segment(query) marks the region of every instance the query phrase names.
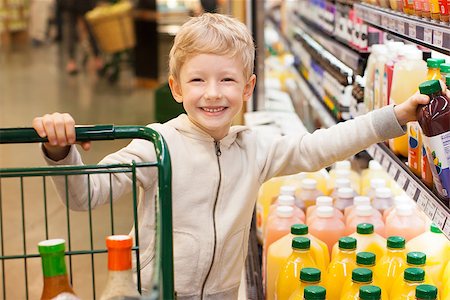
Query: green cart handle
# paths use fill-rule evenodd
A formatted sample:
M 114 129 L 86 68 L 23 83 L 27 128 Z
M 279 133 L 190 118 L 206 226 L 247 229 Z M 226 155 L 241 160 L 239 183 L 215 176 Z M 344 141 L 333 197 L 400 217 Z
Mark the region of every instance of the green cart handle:
M 158 182 L 159 186 L 159 194 L 160 220 L 158 224 L 161 231 L 158 242 L 160 257 L 158 264 L 159 274 L 154 274 L 159 277 L 159 291 L 161 299 L 175 299 L 173 261 L 173 247 L 172 224 L 172 193 L 171 184 L 172 178 L 170 154 L 166 143 L 162 136 L 156 131 L 148 127 L 141 126 L 92 125 L 94 126 L 75 126 L 76 138 L 78 142 L 102 140 L 129 139 L 137 138 L 147 140 L 153 143 L 155 148 L 159 178 Z M 0 128 L 0 144 L 48 142 L 47 138 L 41 138 L 33 128 Z

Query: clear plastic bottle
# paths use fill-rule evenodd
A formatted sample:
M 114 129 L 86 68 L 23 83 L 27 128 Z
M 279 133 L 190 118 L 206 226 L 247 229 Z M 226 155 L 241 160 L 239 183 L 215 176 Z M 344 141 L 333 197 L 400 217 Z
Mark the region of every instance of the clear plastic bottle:
M 392 290 L 391 295 L 391 299 L 397 300 L 401 300 L 414 299 L 417 286 L 418 286 L 424 283 L 425 272 L 419 268 L 406 268 L 404 271 L 403 280 L 402 284 L 397 288 Z
M 385 229 L 387 236 L 400 235 L 404 237 L 408 241 L 417 236 L 425 232 L 425 224 L 424 220 L 417 216 L 414 212 L 412 205 L 406 204 L 408 205 L 403 204 L 396 207 L 395 212 L 390 215 L 386 220 L 386 224 Z
M 330 252 L 333 246 L 339 239 L 341 237 L 345 235 L 345 226 L 344 222 L 340 219 L 335 217 L 334 213 L 334 209 L 331 207 L 324 206 L 322 207 L 318 207 L 316 211 L 318 216 L 310 223 L 309 228 L 310 233 L 318 238 L 327 245 Z
M 345 188 L 340 188 L 337 193 L 337 197 L 335 200 L 334 207 L 338 209 L 342 212 L 347 208 L 347 207 L 352 206 L 355 193 L 353 189 L 351 188 L 347 188 L 343 187 Z
M 295 197 L 291 195 L 287 194 L 280 194 L 274 204 L 273 203 L 269 209 L 268 219 L 269 218 L 273 217 L 276 212 L 276 208 L 279 206 L 289 206 L 293 207 L 294 211 L 294 215 L 298 216 L 302 222 L 303 224 L 305 221 L 305 213 L 299 208 L 295 205 Z M 286 187 L 282 187 L 282 189 L 284 188 Z M 290 185 L 289 188 L 291 188 Z
M 301 188 L 299 192 L 297 193 L 296 198 L 296 205 L 300 208 L 305 210 L 306 209 L 310 206 L 314 205 L 316 198 L 323 195 L 323 193 L 317 189 L 317 182 L 315 179 L 307 178 L 302 180 L 301 184 Z
M 377 188 L 375 192 L 375 197 L 373 200 L 373 207 L 382 213 L 393 205 L 392 193 L 390 189 L 388 188 Z
M 346 218 L 347 221 L 349 217 L 352 213 L 353 213 L 356 208 L 357 207 L 363 205 L 371 205 L 371 200 L 369 197 L 365 196 L 355 196 L 353 200 L 353 204 L 350 206 L 346 207 L 344 211 L 344 215 Z
M 289 300 L 303 300 L 304 298 L 304 291 L 306 287 L 311 286 L 320 285 L 321 281 L 321 272 L 319 269 L 315 268 L 303 268 L 300 272 L 300 283 L 296 289 L 290 297 Z
M 333 207 L 335 217 L 340 218 L 338 219 L 344 220 L 344 216 L 341 211 L 331 205 L 333 205 L 333 200 L 331 197 L 325 196 L 318 196 L 316 200 L 316 205 L 315 205 L 308 207 L 306 215 L 307 215 L 307 222 L 305 222 L 309 225 L 316 218 L 317 214 L 317 208 L 320 207 L 324 206 Z
M 438 299 L 438 291 L 436 287 L 432 285 L 426 284 L 421 284 L 416 287 L 415 294 L 415 299 L 418 300 L 434 300 Z M 448 298 L 444 298 L 442 299 L 446 299 Z
M 338 190 L 341 188 L 351 188 L 351 182 L 349 178 L 338 178 L 335 180 L 335 184 L 333 189 L 330 195 L 331 198 L 336 199 L 337 197 Z M 346 172 L 347 174 L 351 174 L 347 171 L 343 171 Z
M 340 295 L 340 300 L 353 300 L 358 299 L 360 287 L 372 284 L 373 278 L 372 271 L 366 268 L 356 268 L 352 270 L 351 278 L 346 280 L 342 288 L 341 297 Z
M 380 287 L 373 285 L 366 285 L 361 287 L 360 286 L 359 295 L 359 300 L 380 300 L 382 296 L 382 292 Z
M 133 242 L 131 237 L 127 235 L 113 235 L 106 238 L 106 244 L 108 251 L 108 278 L 106 286 L 99 300 L 108 300 L 117 299 L 118 297 L 133 296 L 140 296 L 136 286 L 133 280 L 131 254 L 131 250 Z
M 364 72 L 365 85 L 364 92 L 364 100 L 365 106 L 367 111 L 372 111 L 374 108 L 374 79 L 377 62 L 380 58 L 380 57 L 387 56 L 388 51 L 386 46 L 382 44 L 376 44 L 371 46 L 372 50 L 367 62 L 367 66 Z
M 339 178 L 346 178 L 350 179 L 351 183 L 351 187 L 358 193 L 360 192 L 360 177 L 358 173 L 351 169 L 351 165 L 350 161 L 346 160 L 342 161 L 339 161 L 335 163 L 334 168 L 330 170 L 329 175 L 330 175 L 329 186 L 329 190 L 333 190 L 335 187 L 335 181 Z
M 372 178 L 370 181 L 370 187 L 367 191 L 365 195 L 369 197 L 372 200 L 374 200 L 376 196 L 376 189 L 380 188 L 384 188 L 387 187 L 387 183 L 385 179 L 381 178 Z

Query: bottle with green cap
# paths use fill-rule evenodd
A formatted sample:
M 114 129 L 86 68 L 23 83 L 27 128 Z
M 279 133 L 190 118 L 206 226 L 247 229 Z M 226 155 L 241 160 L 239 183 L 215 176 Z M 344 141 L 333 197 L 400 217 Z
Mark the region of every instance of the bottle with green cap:
M 449 88 L 450 90 L 450 73 L 448 74 L 446 74 L 445 77 L 445 82 L 448 90 Z
M 44 280 L 43 291 L 42 290 L 41 300 L 48 300 L 53 299 L 64 294 L 73 296 L 71 297 L 76 297 L 74 292 L 68 280 L 65 258 L 65 239 L 52 239 L 50 240 L 41 241 L 38 245 L 38 250 L 41 257 L 42 268 Z
M 380 235 L 374 232 L 374 228 L 373 224 L 367 223 L 362 223 L 357 225 L 356 232 L 350 235 L 357 240 L 357 252 L 370 252 L 375 253 L 376 257 L 380 258 L 384 256 L 386 252 L 386 239 Z M 338 243 L 333 247 L 332 256 L 332 260 L 338 252 Z
M 359 294 L 359 299 L 362 300 L 372 300 L 389 299 L 387 298 L 382 297 L 382 292 L 381 288 L 375 285 L 367 285 L 360 287 Z
M 294 237 L 292 240 L 292 253 L 289 257 L 286 262 L 281 268 L 276 284 L 276 299 L 288 299 L 298 286 L 299 285 L 300 271 L 304 268 L 317 268 L 316 264 L 313 259 L 310 250 L 310 239 L 306 237 Z
M 442 63 L 440 66 L 441 79 L 443 80 L 446 76 L 446 75 L 450 75 L 450 63 Z
M 427 61 L 427 65 L 428 71 L 427 76 L 427 80 L 439 80 L 441 76 L 440 69 L 440 65 L 444 63 L 445 63 L 445 59 L 439 58 L 428 58 Z
M 437 288 L 433 285 L 427 284 L 421 284 L 416 287 L 415 294 L 415 299 L 418 300 L 434 300 L 438 299 L 438 292 Z
M 391 299 L 415 299 L 415 291 L 417 286 L 424 283 L 425 273 L 423 269 L 417 268 L 405 268 L 403 275 L 403 280 L 402 285 L 395 289 L 392 289 L 391 294 Z
M 356 256 L 356 264 L 357 268 L 366 268 L 372 271 L 373 277 L 372 284 L 378 286 L 380 286 L 381 280 L 379 279 L 380 275 L 376 273 L 375 274 L 376 264 L 376 260 L 377 258 L 375 254 L 371 252 L 358 252 Z M 388 299 L 388 295 L 382 289 L 382 298 L 384 299 Z M 351 279 L 347 279 L 347 282 L 352 280 Z
M 275 294 L 275 284 L 281 268 L 286 262 L 288 258 L 292 253 L 292 249 L 291 245 L 293 237 L 306 237 L 310 239 L 310 249 L 312 257 L 316 264 L 318 269 L 325 271 L 329 263 L 329 255 L 328 248 L 325 243 L 313 236 L 308 231 L 308 226 L 304 224 L 295 224 L 291 226 L 290 233 L 270 245 L 266 256 L 265 284 L 267 300 L 273 299 Z
M 396 278 L 401 275 L 406 265 L 405 238 L 398 236 L 392 236 L 387 239 L 387 252 L 385 256 L 381 258 L 379 262 L 375 271 L 380 275 L 380 286 L 389 294 L 390 294 L 393 283 Z
M 447 202 L 450 200 L 450 181 L 449 179 L 450 173 L 447 147 L 443 144 L 450 136 L 450 99 L 442 91 L 441 86 L 438 80 L 430 80 L 422 83 L 419 86 L 420 93 L 430 96 L 430 102 L 426 105 L 421 105 L 418 110 L 417 119 L 421 127 L 423 134 L 423 142 L 427 150 L 427 157 L 431 168 L 435 190 L 442 199 Z
M 309 286 L 305 288 L 304 294 L 304 298 L 301 299 L 308 300 L 326 300 L 327 298 L 327 292 L 325 288 L 321 286 Z
M 321 283 L 321 272 L 319 269 L 315 268 L 303 268 L 300 272 L 300 283 L 297 288 L 291 296 L 290 296 L 289 300 L 303 300 L 304 296 L 304 292 L 305 288 L 309 286 L 320 285 Z
M 331 261 L 327 271 L 325 286 L 327 290 L 328 298 L 331 299 L 339 299 L 342 289 L 343 285 L 348 277 L 351 275 L 351 271 L 355 268 L 356 264 L 356 256 L 357 240 L 352 237 L 343 237 L 339 239 L 338 246 L 339 250 L 335 257 Z
M 407 242 L 407 248 L 408 252 L 416 251 L 426 253 L 426 261 L 425 272 L 432 280 L 439 290 L 442 290 L 442 276 L 445 266 L 445 262 L 450 261 L 450 242 L 436 225 L 432 223 L 429 230 Z
M 361 287 L 365 285 L 369 285 L 373 283 L 373 275 L 372 271 L 366 268 L 355 268 L 352 272 L 351 279 L 346 281 L 342 289 L 340 300 L 353 300 L 358 298 L 360 286 Z

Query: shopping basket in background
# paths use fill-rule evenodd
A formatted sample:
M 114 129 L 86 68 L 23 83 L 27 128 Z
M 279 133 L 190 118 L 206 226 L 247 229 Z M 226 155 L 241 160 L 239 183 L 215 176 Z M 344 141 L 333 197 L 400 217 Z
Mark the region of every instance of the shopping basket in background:
M 65 166 L 6 168 L 0 168 L 0 298 L 5 299 L 39 299 L 42 290 L 43 282 L 40 257 L 37 250 L 38 241 L 63 237 L 66 241 L 66 262 L 70 281 L 80 299 L 98 299 L 107 281 L 107 272 L 105 237 L 114 234 L 127 234 L 133 226 L 135 239 L 133 249 L 136 260 L 137 289 L 141 292 L 141 268 L 138 225 L 138 185 L 136 181 L 136 171 L 140 168 L 156 167 L 158 175 L 158 194 L 155 200 L 155 256 L 153 268 L 154 272 L 150 294 L 150 299 L 174 299 L 173 249 L 172 232 L 171 173 L 170 156 L 165 142 L 161 135 L 148 127 L 128 126 L 97 125 L 91 126 L 76 127 L 77 141 L 113 140 L 118 139 L 144 139 L 152 142 L 155 148 L 157 161 L 153 162 L 104 165 Z M 109 204 L 94 210 L 89 206 L 88 211 L 78 212 L 70 211 L 67 204 L 69 195 L 67 180 L 70 176 L 84 176 L 90 185 L 90 176 L 109 176 L 109 181 L 117 173 L 128 173 L 132 183 L 132 196 L 112 202 L 112 195 Z M 33 143 L 44 142 L 32 128 L 0 128 L 0 144 Z M 66 183 L 65 205 L 58 199 L 51 182 L 51 176 L 63 176 Z M 110 184 L 110 196 L 114 192 Z

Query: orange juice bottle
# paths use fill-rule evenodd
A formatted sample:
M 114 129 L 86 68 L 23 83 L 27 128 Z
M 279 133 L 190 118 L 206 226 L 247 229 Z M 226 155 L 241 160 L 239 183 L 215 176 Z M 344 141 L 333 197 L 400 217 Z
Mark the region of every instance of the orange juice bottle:
M 425 271 L 425 275 L 424 282 L 426 284 L 434 285 L 434 281 L 432 280 L 431 276 L 427 274 L 425 270 L 426 264 L 426 254 L 422 252 L 411 252 L 407 253 L 407 263 L 405 267 L 406 268 L 420 268 L 424 270 Z M 400 286 L 402 282 L 402 277 L 398 277 L 394 282 L 392 289 L 394 290 L 400 287 Z
M 419 268 L 406 268 L 404 271 L 403 280 L 400 286 L 396 289 L 392 289 L 390 299 L 395 300 L 414 300 L 415 296 L 416 287 L 424 283 L 425 271 Z
M 316 200 L 316 205 L 315 205 L 308 207 L 306 214 L 307 216 L 307 222 L 305 223 L 310 224 L 317 216 L 317 208 L 320 207 L 324 206 L 333 207 L 335 217 L 340 218 L 338 219 L 344 220 L 344 217 L 341 211 L 331 205 L 333 205 L 333 200 L 331 197 L 327 196 L 318 196 Z
M 325 286 L 327 290 L 327 297 L 330 299 L 339 299 L 342 289 L 343 285 L 347 278 L 351 277 L 351 271 L 355 268 L 356 264 L 356 248 L 357 242 L 355 238 L 349 237 L 343 237 L 339 239 L 338 245 L 339 249 L 336 255 L 332 260 L 327 270 L 325 281 Z
M 381 286 L 379 285 L 380 283 L 379 274 L 375 273 L 376 263 L 376 256 L 374 253 L 370 252 L 358 252 L 356 256 L 356 264 L 357 268 L 364 268 L 368 269 L 372 271 L 372 284 L 377 286 Z M 389 298 L 386 292 L 382 290 L 382 299 L 389 299 Z
M 278 278 L 276 282 L 276 295 L 275 299 L 288 299 L 295 290 L 298 285 L 298 279 L 300 275 L 300 270 L 306 267 L 311 267 L 316 268 L 316 265 L 312 257 L 310 250 L 310 239 L 303 237 L 294 237 L 292 241 L 292 253 L 287 260 L 285 264 L 281 269 L 279 273 Z
M 321 281 L 321 272 L 319 269 L 315 268 L 303 268 L 300 272 L 300 283 L 296 289 L 293 293 L 289 298 L 289 300 L 303 300 L 304 298 L 304 291 L 306 287 L 310 286 L 319 285 Z
M 418 300 L 434 300 L 438 299 L 438 291 L 436 287 L 432 285 L 426 284 L 421 284 L 416 287 L 415 294 L 415 299 Z M 448 298 L 444 298 L 442 299 L 446 299 Z
M 376 233 L 382 236 L 385 236 L 385 226 L 381 216 L 374 213 L 376 210 L 372 206 L 368 205 L 364 205 L 360 206 L 356 206 L 355 213 L 353 218 L 348 220 L 346 224 L 346 231 L 348 235 L 354 233 L 358 224 L 365 223 L 369 223 L 373 225 Z
M 303 224 L 305 221 L 305 215 L 303 211 L 295 205 L 295 197 L 290 195 L 284 194 L 280 194 L 277 198 L 276 202 L 270 206 L 269 210 L 268 219 L 275 215 L 277 206 L 289 206 L 293 207 L 294 213 L 294 215 L 298 216 L 300 220 L 301 220 Z M 286 187 L 288 186 L 283 186 L 282 189 Z
M 368 285 L 372 284 L 373 278 L 372 271 L 366 268 L 355 268 L 352 272 L 351 277 L 348 278 L 343 285 L 341 295 L 339 299 L 342 300 L 357 300 L 359 296 L 359 290 L 361 286 Z
M 380 300 L 382 296 L 382 291 L 380 287 L 373 285 L 366 285 L 361 287 L 360 286 L 359 295 L 359 300 Z M 382 299 L 386 299 L 388 298 L 384 298 Z
M 384 275 L 380 277 L 381 285 L 386 291 L 389 295 L 391 292 L 391 288 L 394 281 L 398 276 L 400 276 L 406 264 L 405 239 L 401 237 L 397 236 L 392 236 L 387 239 L 387 252 L 385 256 L 381 258 L 381 259 L 377 265 L 376 272 Z
M 413 206 L 409 204 L 404 204 L 396 207 L 395 212 L 391 213 L 390 215 L 386 220 L 386 226 L 385 228 L 387 236 L 401 235 L 408 241 L 417 236 L 421 234 L 425 231 L 425 221 L 416 215 L 413 209 Z
M 317 208 L 317 217 L 310 223 L 309 228 L 310 233 L 318 238 L 325 243 L 330 251 L 335 243 L 339 240 L 339 238 L 345 235 L 345 226 L 344 222 L 340 219 L 335 217 L 333 207 L 322 206 Z
M 325 271 L 329 263 L 329 253 L 327 245 L 315 237 L 308 233 L 308 226 L 304 224 L 295 224 L 291 226 L 291 232 L 272 244 L 268 249 L 266 260 L 266 268 L 262 270 L 265 275 L 265 281 L 266 299 L 274 299 L 275 293 L 275 286 L 277 278 L 281 268 L 286 262 L 288 258 L 292 253 L 292 248 L 291 246 L 293 237 L 306 237 L 310 239 L 310 248 L 311 254 L 318 268 L 323 272 Z
M 441 64 L 445 63 L 445 59 L 441 58 L 428 58 L 426 62 L 427 62 L 428 73 L 427 74 L 427 79 L 425 80 L 432 80 L 434 79 L 439 80 L 441 79 L 440 66 Z
M 304 299 L 307 300 L 326 300 L 326 294 L 327 296 L 326 290 L 324 287 L 320 286 L 309 286 L 305 288 L 304 293 Z
M 314 179 L 308 178 L 301 180 L 301 188 L 296 194 L 296 204 L 299 208 L 303 209 L 307 209 L 310 206 L 314 205 L 316 198 L 323 195 L 322 192 L 317 189 L 317 181 Z
M 338 209 L 342 212 L 344 212 L 345 208 L 351 206 L 353 203 L 353 201 L 355 194 L 354 190 L 351 188 L 342 187 L 344 188 L 340 188 L 337 192 L 337 198 L 335 198 L 334 207 Z
M 444 270 L 442 278 L 442 283 L 443 289 L 441 292 L 441 299 L 450 299 L 450 261 L 446 264 L 446 268 Z
M 362 223 L 357 225 L 357 229 L 355 233 L 349 235 L 357 240 L 357 252 L 370 252 L 375 253 L 378 258 L 380 258 L 384 256 L 386 252 L 386 239 L 374 232 L 374 225 L 366 223 Z M 332 260 L 338 252 L 338 245 L 337 244 L 333 247 L 332 256 Z

